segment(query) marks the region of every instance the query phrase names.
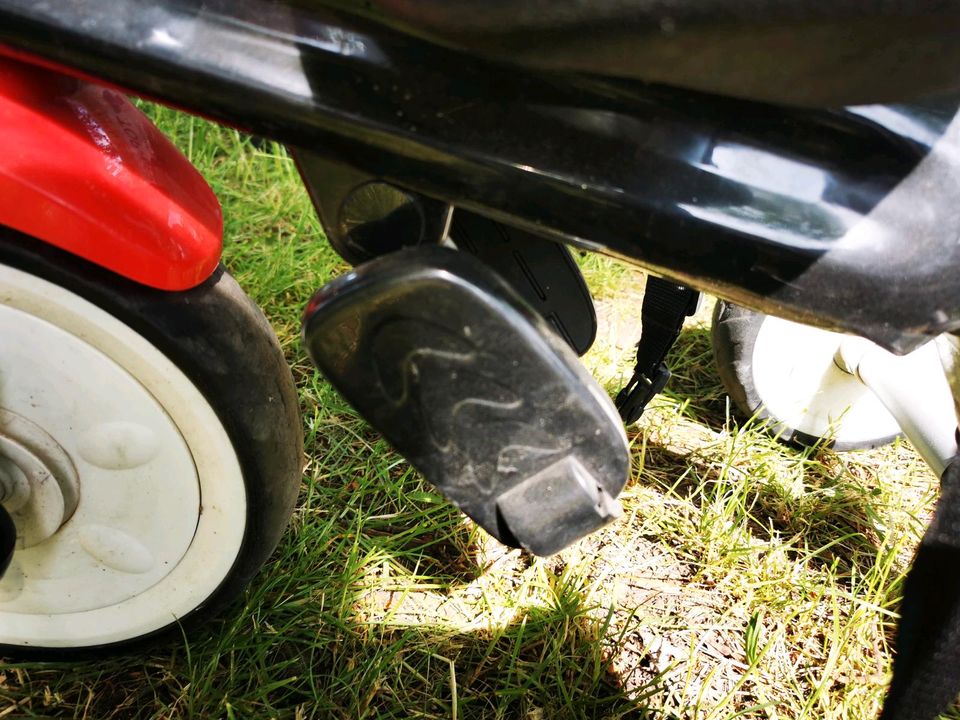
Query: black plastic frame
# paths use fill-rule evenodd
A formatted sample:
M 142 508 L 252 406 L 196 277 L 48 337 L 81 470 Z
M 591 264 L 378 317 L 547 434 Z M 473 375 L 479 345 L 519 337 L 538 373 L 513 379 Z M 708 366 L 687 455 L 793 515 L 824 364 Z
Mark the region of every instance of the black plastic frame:
M 176 1 L 0 0 L 0 43 L 27 56 L 39 57 L 145 95 L 327 156 L 395 184 L 588 249 L 615 254 L 753 309 L 863 334 L 893 350 L 908 351 L 931 335 L 960 327 L 960 200 L 958 131 L 953 121 L 960 99 L 951 98 L 910 105 L 816 111 L 776 107 L 639 83 L 508 67 L 443 48 L 383 26 L 330 11 L 262 0 L 223 0 L 194 5 Z

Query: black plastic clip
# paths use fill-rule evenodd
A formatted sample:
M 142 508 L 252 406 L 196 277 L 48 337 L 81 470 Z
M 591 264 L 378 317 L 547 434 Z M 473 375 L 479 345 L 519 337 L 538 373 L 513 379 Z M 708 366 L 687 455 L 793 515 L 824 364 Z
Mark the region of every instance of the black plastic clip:
M 628 384 L 618 393 L 615 404 L 626 425 L 638 421 L 652 398 L 663 390 L 671 376 L 670 371 L 662 361 L 657 367 L 652 378 L 648 377 L 640 371 L 635 372 Z

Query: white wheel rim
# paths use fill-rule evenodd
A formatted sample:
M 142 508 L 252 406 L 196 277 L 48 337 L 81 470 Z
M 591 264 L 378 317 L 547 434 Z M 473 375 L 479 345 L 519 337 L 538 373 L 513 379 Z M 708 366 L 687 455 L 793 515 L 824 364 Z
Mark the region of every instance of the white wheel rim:
M 230 441 L 211 407 L 187 377 L 153 345 L 105 311 L 64 289 L 12 268 L 0 266 L 0 407 L 40 425 L 69 455 L 79 474 L 80 500 L 76 510 L 54 535 L 36 546 L 16 551 L 11 567 L 0 583 L 0 644 L 48 647 L 86 647 L 132 639 L 165 627 L 190 612 L 214 592 L 231 568 L 242 544 L 246 514 L 246 497 L 240 466 Z
M 755 342 L 752 361 L 754 385 L 763 407 L 769 415 L 784 425 L 813 437 L 832 437 L 837 443 L 855 445 L 870 444 L 894 436 L 900 432 L 899 426 L 877 397 L 856 377 L 840 369 L 833 360 L 844 335 L 768 316 L 763 321 Z

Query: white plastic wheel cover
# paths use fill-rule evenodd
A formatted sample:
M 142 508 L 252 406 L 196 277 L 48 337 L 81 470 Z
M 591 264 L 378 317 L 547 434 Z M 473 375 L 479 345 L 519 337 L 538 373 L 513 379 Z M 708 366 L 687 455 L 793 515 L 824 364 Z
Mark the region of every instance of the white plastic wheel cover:
M 763 407 L 770 416 L 784 425 L 813 437 L 831 437 L 839 444 L 864 445 L 891 438 L 901 432 L 898 423 L 875 395 L 855 376 L 841 370 L 833 360 L 844 335 L 769 316 L 765 316 L 754 345 L 752 361 L 754 385 Z
M 213 409 L 191 382 L 161 351 L 107 312 L 63 288 L 13 268 L 0 265 L 0 406 L 40 425 L 68 452 L 80 475 L 80 501 L 75 513 L 52 538 L 34 547 L 15 551 L 13 563 L 0 583 L 0 644 L 47 647 L 87 647 L 137 638 L 175 622 L 208 598 L 230 571 L 241 547 L 246 520 L 246 495 L 241 469 L 232 445 Z

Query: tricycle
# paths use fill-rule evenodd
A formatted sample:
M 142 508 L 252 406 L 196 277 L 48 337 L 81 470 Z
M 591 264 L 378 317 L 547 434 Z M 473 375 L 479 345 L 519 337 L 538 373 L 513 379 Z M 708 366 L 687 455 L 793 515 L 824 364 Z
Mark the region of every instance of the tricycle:
M 455 505 L 502 543 L 548 556 L 617 518 L 630 463 L 624 430 L 670 377 L 663 359 L 701 291 L 720 296 L 713 336 L 721 375 L 739 408 L 769 420 L 783 439 L 804 442 L 832 432 L 837 448 L 872 446 L 904 433 L 942 479 L 942 498 L 907 583 L 894 679 L 884 712 L 887 719 L 932 718 L 960 692 L 960 590 L 955 408 L 960 297 L 960 3 L 795 3 L 491 2 L 377 0 L 369 3 L 238 0 L 197 3 L 0 0 L 0 566 L 0 653 L 55 657 L 127 649 L 208 619 L 239 594 L 276 546 L 295 503 L 300 477 L 302 433 L 292 377 L 268 322 L 219 263 L 223 229 L 219 204 L 204 180 L 123 93 L 159 101 L 283 143 L 291 150 L 330 243 L 355 269 L 318 290 L 303 314 L 303 342 L 312 359 L 339 392 Z M 625 258 L 660 277 L 648 285 L 636 374 L 615 404 L 578 361 L 597 331 L 592 301 L 566 245 Z

